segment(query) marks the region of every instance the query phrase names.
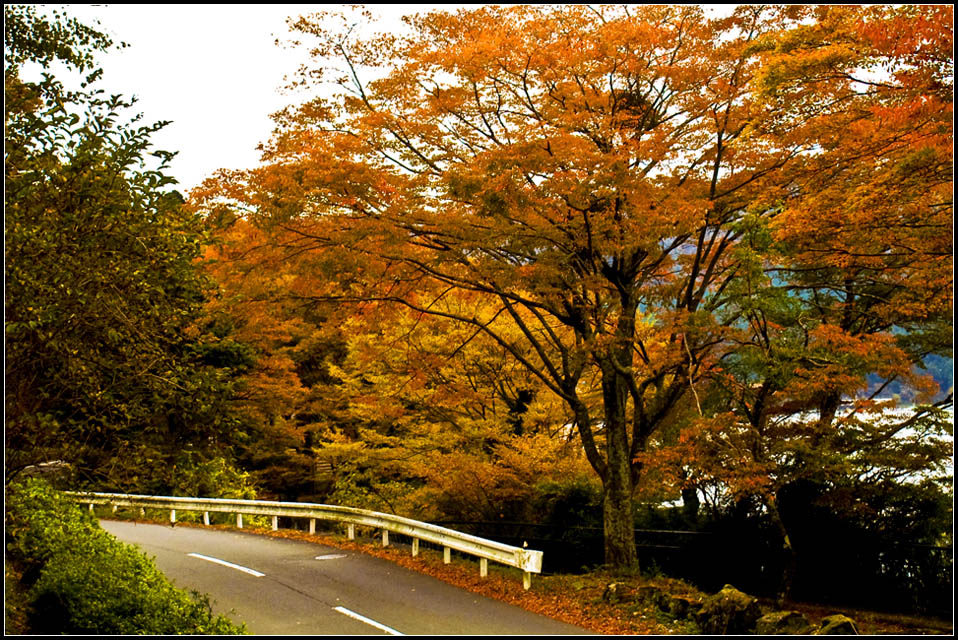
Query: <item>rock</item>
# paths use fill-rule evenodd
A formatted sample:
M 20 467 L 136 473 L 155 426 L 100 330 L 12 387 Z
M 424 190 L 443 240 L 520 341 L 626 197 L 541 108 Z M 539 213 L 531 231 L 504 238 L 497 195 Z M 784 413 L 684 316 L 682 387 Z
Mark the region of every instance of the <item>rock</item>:
M 742 592 L 729 585 L 725 585 L 721 591 L 705 599 L 699 612 L 695 615 L 695 619 L 703 634 L 711 635 L 730 634 L 743 634 L 750 633 L 754 628 L 756 623 L 762 614 L 757 599 Z
M 777 611 L 765 615 L 757 620 L 755 632 L 758 635 L 806 635 L 812 632 L 813 628 L 805 616 L 799 612 L 791 611 Z
M 822 619 L 820 628 L 814 633 L 817 635 L 859 635 L 855 621 L 845 615 L 839 614 L 835 614 Z

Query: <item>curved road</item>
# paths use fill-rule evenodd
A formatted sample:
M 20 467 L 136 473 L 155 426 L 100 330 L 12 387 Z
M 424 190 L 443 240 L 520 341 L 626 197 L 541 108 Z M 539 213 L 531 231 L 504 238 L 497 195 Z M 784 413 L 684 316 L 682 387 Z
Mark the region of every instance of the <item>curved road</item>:
M 215 613 L 227 614 L 232 620 L 246 623 L 249 632 L 260 635 L 308 634 L 313 635 L 572 635 L 591 632 L 460 589 L 377 558 L 307 542 L 287 540 L 234 531 L 102 520 L 101 526 L 120 540 L 136 545 L 155 558 L 156 565 L 178 586 L 209 594 Z

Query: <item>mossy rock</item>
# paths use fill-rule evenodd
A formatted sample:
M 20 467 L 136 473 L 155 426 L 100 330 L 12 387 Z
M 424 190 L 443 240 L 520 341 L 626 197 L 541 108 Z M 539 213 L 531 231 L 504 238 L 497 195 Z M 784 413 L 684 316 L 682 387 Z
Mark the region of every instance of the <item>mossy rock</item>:
M 835 614 L 822 619 L 819 629 L 814 633 L 817 635 L 859 635 L 857 625 L 853 619 L 841 614 Z
M 755 634 L 760 635 L 809 635 L 813 630 L 812 626 L 804 615 L 795 611 L 775 611 L 762 616 L 756 623 Z
M 656 608 L 663 611 L 670 611 L 670 600 L 671 596 L 662 588 L 654 585 L 642 585 L 636 589 L 636 599 L 637 601 Z
M 668 612 L 675 620 L 692 619 L 701 609 L 702 603 L 685 596 L 674 595 L 668 598 Z
M 623 599 L 624 589 L 622 584 L 612 582 L 605 587 L 601 598 L 603 602 L 614 604 L 618 603 Z
M 762 614 L 757 599 L 736 589 L 730 585 L 725 585 L 721 591 L 704 599 L 701 610 L 695 615 L 695 620 L 705 635 L 742 634 L 751 633 Z

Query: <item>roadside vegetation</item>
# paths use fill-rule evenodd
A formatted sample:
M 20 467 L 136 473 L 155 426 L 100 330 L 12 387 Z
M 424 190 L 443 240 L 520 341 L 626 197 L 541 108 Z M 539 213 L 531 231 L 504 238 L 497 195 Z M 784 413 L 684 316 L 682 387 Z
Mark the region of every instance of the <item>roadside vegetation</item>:
M 246 630 L 225 617 L 213 614 L 206 596 L 177 588 L 157 569 L 150 558 L 132 546 L 119 542 L 99 527 L 93 516 L 81 509 L 75 501 L 56 492 L 43 480 L 31 480 L 13 485 L 8 492 L 5 525 L 7 588 L 14 595 L 7 600 L 7 632 L 26 634 L 73 634 L 114 635 L 243 634 Z

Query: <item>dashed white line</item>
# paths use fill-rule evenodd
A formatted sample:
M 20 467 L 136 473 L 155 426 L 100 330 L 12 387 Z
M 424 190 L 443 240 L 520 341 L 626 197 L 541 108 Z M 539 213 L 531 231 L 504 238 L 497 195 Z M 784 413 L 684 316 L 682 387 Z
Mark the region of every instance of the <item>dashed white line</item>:
M 194 553 L 188 553 L 189 556 L 204 560 L 238 570 L 247 573 L 256 577 L 263 577 L 265 574 L 252 569 L 235 564 L 216 558 Z
M 333 609 L 347 616 L 365 623 L 389 634 L 394 635 L 405 635 L 400 632 L 387 626 L 361 615 L 341 606 L 338 606 Z
M 338 559 L 347 557 L 346 554 L 327 554 L 314 557 L 317 560 L 327 560 Z

